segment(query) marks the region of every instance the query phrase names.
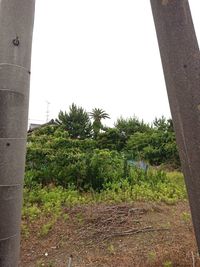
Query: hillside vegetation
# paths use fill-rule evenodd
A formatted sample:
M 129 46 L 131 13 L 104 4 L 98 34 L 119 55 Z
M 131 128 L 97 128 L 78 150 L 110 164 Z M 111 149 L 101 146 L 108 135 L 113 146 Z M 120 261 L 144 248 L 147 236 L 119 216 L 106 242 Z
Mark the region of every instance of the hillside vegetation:
M 27 150 L 22 227 L 23 244 L 34 236 L 32 246 L 36 246 L 51 237 L 57 240 L 67 226 L 73 232 L 73 225 L 69 221 L 73 221 L 77 232 L 83 223 L 81 236 L 87 235 L 85 242 L 95 243 L 88 233 L 94 231 L 94 235 L 99 235 L 95 230 L 97 226 L 102 227 L 103 239 L 99 240 L 100 244 L 105 238 L 110 240 L 108 233 L 120 231 L 126 236 L 128 232 L 132 233 L 130 227 L 136 227 L 136 233 L 159 231 L 165 231 L 166 227 L 148 226 L 148 217 L 151 222 L 151 208 L 148 208 L 147 222 L 143 225 L 139 215 L 130 217 L 129 211 L 135 208 L 135 203 L 140 206 L 143 215 L 143 205 L 157 203 L 160 207 L 164 205 L 179 205 L 187 200 L 187 196 L 183 176 L 180 170 L 180 163 L 178 155 L 172 121 L 164 118 L 157 119 L 150 125 L 134 117 L 126 119 L 121 118 L 117 120 L 114 127 L 110 128 L 104 126 L 102 120 L 110 116 L 102 109 L 94 109 L 91 113 L 87 113 L 84 109 L 73 104 L 67 112 L 60 112 L 57 119 L 29 133 L 28 137 Z M 24 266 L 59 266 L 47 263 L 41 255 L 34 258 L 31 256 L 29 263 L 25 260 Z M 188 208 L 183 207 L 178 213 L 190 221 L 190 215 L 188 218 Z M 109 216 L 104 218 L 103 214 L 107 214 L 108 209 L 115 220 L 110 220 Z M 114 255 L 114 246 L 108 244 L 110 253 Z M 94 216 L 94 211 L 96 217 L 90 224 L 88 216 Z M 94 207 L 92 215 L 87 212 L 91 205 Z M 155 265 L 148 266 L 161 266 L 159 261 L 155 257 Z M 74 244 L 71 248 L 76 250 L 76 240 L 72 237 Z M 120 223 L 122 213 L 125 219 L 124 224 Z M 80 266 L 103 266 L 101 265 L 84 265 Z M 32 260 L 36 265 L 30 265 Z M 140 225 L 135 225 L 136 220 Z M 90 229 L 86 230 L 89 223 Z M 68 241 L 62 241 L 67 245 Z M 59 253 L 59 247 L 55 246 Z M 110 264 L 104 266 L 114 266 Z

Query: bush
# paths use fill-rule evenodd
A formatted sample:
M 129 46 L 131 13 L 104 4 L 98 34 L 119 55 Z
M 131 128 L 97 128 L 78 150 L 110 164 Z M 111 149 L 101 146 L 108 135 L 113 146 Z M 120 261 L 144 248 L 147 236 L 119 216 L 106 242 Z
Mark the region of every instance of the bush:
M 24 196 L 23 219 L 28 219 L 29 221 L 33 221 L 37 219 L 41 216 L 46 216 L 53 222 L 64 213 L 66 219 L 67 217 L 64 207 L 90 203 L 97 203 L 101 202 L 106 203 L 112 203 L 129 202 L 137 200 L 148 201 L 161 201 L 169 204 L 173 204 L 180 200 L 186 199 L 187 197 L 186 190 L 182 174 L 177 172 L 167 173 L 161 171 L 151 170 L 146 172 L 134 168 L 126 179 L 119 178 L 118 180 L 108 181 L 104 183 L 103 188 L 100 192 L 91 191 L 85 192 L 78 192 L 75 187 L 69 187 L 66 189 L 60 186 L 56 187 L 51 185 L 42 188 L 41 186 L 34 186 L 31 190 L 27 188 L 24 189 Z
M 99 149 L 92 151 L 94 152 L 90 155 L 89 155 L 87 164 L 88 172 L 87 174 L 89 179 L 88 184 L 89 185 L 95 190 L 99 190 L 103 188 L 103 186 L 106 182 L 110 182 L 117 181 L 122 177 L 123 177 L 124 167 L 123 169 L 124 164 L 124 160 L 121 155 L 117 152 L 116 151 L 102 150 L 97 150 Z
M 172 163 L 178 167 L 179 161 L 173 129 L 170 123 L 166 123 L 164 119 L 154 121 L 155 127 L 151 128 L 147 125 L 137 124 L 135 120 L 131 120 L 131 128 L 137 126 L 135 129 L 140 129 L 142 132 L 137 132 L 129 138 L 125 152 L 119 152 L 122 148 L 121 144 L 125 141 L 125 135 L 118 129 L 107 129 L 105 133 L 99 134 L 98 140 L 88 139 L 81 140 L 79 139 L 71 139 L 67 131 L 56 125 L 49 125 L 36 130 L 28 137 L 25 183 L 27 187 L 31 188 L 38 184 L 45 186 L 52 184 L 66 188 L 73 186 L 80 191 L 87 191 L 91 189 L 98 191 L 102 190 L 106 184 L 110 184 L 121 183 L 124 179 L 130 186 L 143 185 L 148 181 L 148 185 L 157 185 L 158 181 L 162 183 L 167 180 L 166 175 L 162 173 L 143 173 L 130 166 L 127 167 L 127 159 L 131 159 L 135 161 L 143 159 L 153 165 L 168 164 Z
M 41 136 L 37 133 L 30 137 L 28 141 L 26 163 L 26 169 L 25 182 L 26 186 L 31 187 L 36 184 L 40 184 L 44 186 L 49 184 L 60 185 L 66 188 L 73 185 L 79 190 L 87 190 L 91 188 L 98 190 L 102 189 L 105 181 L 111 180 L 116 180 L 123 175 L 123 158 L 118 152 L 114 151 L 95 149 L 96 143 L 95 141 L 90 139 L 80 140 L 73 140 L 68 137 L 63 137 L 62 133 L 59 129 L 55 129 L 54 134 L 48 135 L 46 134 L 47 130 L 43 129 Z
M 181 199 L 186 199 L 187 197 L 185 186 L 183 179 L 183 175 L 179 173 L 170 174 L 170 175 L 162 171 L 153 170 L 145 171 L 133 168 L 130 173 L 128 177 L 112 183 L 109 182 L 104 185 L 104 191 L 102 191 L 103 198 L 104 198 L 108 201 L 125 201 L 142 200 L 163 201 L 171 205 Z
M 136 133 L 130 137 L 127 143 L 127 148 L 126 146 L 127 154 L 133 158 L 147 160 L 151 165 L 155 165 L 157 166 L 161 164 L 173 164 L 176 168 L 180 167 L 180 163 L 175 137 L 175 133 L 173 132 L 154 129 L 148 133 Z

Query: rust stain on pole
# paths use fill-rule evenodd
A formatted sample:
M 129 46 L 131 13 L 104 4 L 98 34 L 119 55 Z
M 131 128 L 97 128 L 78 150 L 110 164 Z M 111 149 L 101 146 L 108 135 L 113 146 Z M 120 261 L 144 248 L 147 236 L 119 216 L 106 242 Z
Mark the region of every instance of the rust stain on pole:
M 176 136 L 180 156 L 190 203 L 191 211 L 198 248 L 200 252 L 200 57 L 198 44 L 192 20 L 189 4 L 187 0 L 169 0 L 167 5 L 167 1 L 157 0 L 151 0 L 151 4 L 156 28 L 161 57 L 162 61 L 165 78 L 169 100 Z

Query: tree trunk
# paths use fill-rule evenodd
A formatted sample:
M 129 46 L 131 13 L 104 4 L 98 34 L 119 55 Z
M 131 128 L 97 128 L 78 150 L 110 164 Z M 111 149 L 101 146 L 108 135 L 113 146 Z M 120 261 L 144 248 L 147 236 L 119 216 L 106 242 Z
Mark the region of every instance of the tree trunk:
M 200 55 L 190 10 L 188 0 L 151 0 L 152 9 L 155 23 L 160 50 L 167 88 L 170 106 L 175 129 L 177 142 L 189 198 L 192 216 L 198 248 L 200 252 Z
M 27 131 L 28 109 L 30 71 L 31 50 L 35 0 L 0 0 L 0 267 L 14 267 L 18 266 L 20 239 L 20 227 L 21 217 L 22 195 L 25 158 L 26 136 Z

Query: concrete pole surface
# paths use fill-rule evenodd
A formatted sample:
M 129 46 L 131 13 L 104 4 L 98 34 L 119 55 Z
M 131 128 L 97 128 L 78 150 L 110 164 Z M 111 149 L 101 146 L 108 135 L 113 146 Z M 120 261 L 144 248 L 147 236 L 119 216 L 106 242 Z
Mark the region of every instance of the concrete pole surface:
M 20 242 L 20 229 L 21 217 L 22 195 L 23 181 L 25 161 L 25 155 L 28 114 L 29 87 L 30 75 L 30 67 L 32 36 L 35 4 L 35 0 L 0 0 L 0 267 L 14 267 L 18 266 Z
M 166 83 L 169 100 L 176 136 L 181 162 L 189 198 L 193 222 L 198 248 L 200 252 L 200 56 L 199 49 L 190 11 L 188 0 L 151 0 L 151 3 L 156 29 L 163 67 Z

